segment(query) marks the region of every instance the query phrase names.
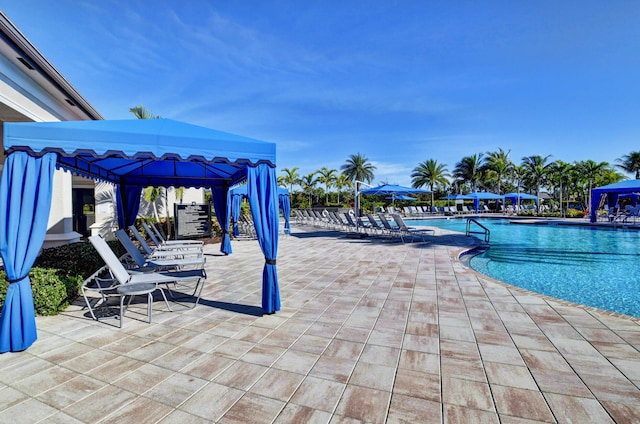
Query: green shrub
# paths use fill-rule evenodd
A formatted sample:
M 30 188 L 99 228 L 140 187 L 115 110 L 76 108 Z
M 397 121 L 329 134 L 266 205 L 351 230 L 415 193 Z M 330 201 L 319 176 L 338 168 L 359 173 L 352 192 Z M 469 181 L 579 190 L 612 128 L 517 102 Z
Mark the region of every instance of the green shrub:
M 36 260 L 34 266 L 44 268 L 50 268 L 58 270 L 64 275 L 69 276 L 79 276 L 86 278 L 102 266 L 104 262 L 97 252 L 89 242 L 79 242 L 76 243 L 44 249 Z M 118 240 L 107 242 L 118 258 L 126 252 Z
M 82 282 L 105 264 L 97 252 L 89 242 L 79 242 L 43 250 L 29 273 L 31 281 L 35 310 L 37 315 L 54 315 L 64 310 L 78 296 Z M 4 270 L 0 270 L 0 305 L 4 304 L 8 284 Z M 110 241 L 109 244 L 111 248 L 118 257 L 125 253 L 124 249 L 118 241 Z
M 565 216 L 568 218 L 582 218 L 584 215 L 583 211 L 580 211 L 572 208 L 568 208 L 570 209 L 567 209 L 566 214 Z
M 78 276 L 73 277 L 68 277 L 60 274 L 58 270 L 35 267 L 29 272 L 32 289 L 35 313 L 42 316 L 55 315 L 64 310 L 69 304 L 70 298 L 69 293 L 74 292 L 72 299 L 77 295 L 79 288 L 82 283 L 83 279 Z M 9 284 L 6 280 L 6 275 L 4 271 L 0 271 L 0 303 L 3 304 Z

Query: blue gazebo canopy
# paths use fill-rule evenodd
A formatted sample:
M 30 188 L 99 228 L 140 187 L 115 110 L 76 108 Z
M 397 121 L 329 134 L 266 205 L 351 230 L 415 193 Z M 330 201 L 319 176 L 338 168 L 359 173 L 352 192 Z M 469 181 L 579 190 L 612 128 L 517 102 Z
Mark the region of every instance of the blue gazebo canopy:
M 478 213 L 479 205 L 481 200 L 501 200 L 502 196 L 494 193 L 488 192 L 474 192 L 466 195 L 469 198 L 473 199 L 475 212 Z
M 602 194 L 606 194 L 608 198 L 608 202 L 609 206 L 617 204 L 617 200 L 620 195 L 632 193 L 640 191 L 640 180 L 625 180 L 619 182 L 595 188 L 591 190 L 591 199 L 590 218 L 591 222 L 596 222 L 597 218 L 597 211 Z
M 4 147 L 8 154 L 17 151 L 25 151 L 34 156 L 41 156 L 48 151 L 58 154 L 57 166 L 88 177 L 128 186 L 200 187 L 229 186 L 242 182 L 247 177 L 247 165 L 253 166 L 264 163 L 275 167 L 275 144 L 168 119 L 150 119 L 146 120 L 118 120 L 4 123 Z
M 450 195 L 442 197 L 441 199 L 448 200 L 471 200 L 474 198 L 467 196 L 469 195 L 457 194 L 452 194 L 454 195 Z
M 28 274 L 44 240 L 51 201 L 51 193 L 54 167 L 65 169 L 90 178 L 111 182 L 117 186 L 118 220 L 122 228 L 135 222 L 142 188 L 148 186 L 211 187 L 214 205 L 218 219 L 224 230 L 221 250 L 229 243 L 227 205 L 227 192 L 230 187 L 246 180 L 249 200 L 259 242 L 265 256 L 262 307 L 267 314 L 281 309 L 276 269 L 279 216 L 277 184 L 275 169 L 275 144 L 167 119 L 147 120 L 38 122 L 4 123 L 3 137 L 6 156 L 0 183 L 0 250 L 10 284 L 0 316 L 0 352 L 26 350 L 36 339 L 33 303 Z
M 535 200 L 536 206 L 538 203 L 538 198 L 537 196 L 526 193 L 520 193 L 514 192 L 512 193 L 508 193 L 503 195 L 502 197 L 506 202 L 507 198 L 509 200 L 514 204 L 515 204 L 522 200 Z

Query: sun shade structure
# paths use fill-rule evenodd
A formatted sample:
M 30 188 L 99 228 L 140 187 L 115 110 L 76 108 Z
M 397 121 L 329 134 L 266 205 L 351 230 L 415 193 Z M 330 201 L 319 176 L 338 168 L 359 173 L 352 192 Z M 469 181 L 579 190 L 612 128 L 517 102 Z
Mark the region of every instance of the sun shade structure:
M 591 194 L 590 221 L 597 222 L 597 211 L 602 195 L 607 195 L 607 201 L 610 206 L 617 204 L 619 195 L 635 193 L 640 191 L 640 180 L 627 180 L 599 187 L 592 189 Z
M 508 193 L 501 196 L 504 200 L 510 199 L 513 203 L 515 203 L 519 200 L 535 200 L 537 205 L 538 199 L 537 195 L 533 195 L 526 193 L 518 193 L 514 192 L 512 193 Z
M 277 182 L 275 168 L 275 144 L 166 119 L 152 120 L 36 122 L 4 123 L 4 147 L 7 155 L 0 185 L 0 250 L 10 284 L 0 318 L 0 352 L 25 350 L 36 340 L 36 333 L 32 296 L 28 274 L 44 239 L 50 206 L 53 174 L 55 168 L 61 168 L 89 178 L 110 182 L 116 185 L 120 227 L 125 228 L 135 222 L 142 188 L 148 186 L 175 186 L 211 188 L 214 205 L 219 222 L 227 221 L 227 192 L 229 187 L 247 181 L 249 199 L 254 220 L 259 223 L 258 240 L 265 256 L 262 308 L 268 314 L 280 309 L 276 264 L 279 217 Z M 229 242 L 229 235 L 224 233 L 222 247 Z
M 474 198 L 467 196 L 469 195 L 455 194 L 453 195 L 449 195 L 441 198 L 441 199 L 448 200 L 471 200 Z
M 368 188 L 360 191 L 360 194 L 375 195 L 383 195 L 387 196 L 413 194 L 426 193 L 430 192 L 429 190 L 407 187 L 396 185 L 385 184 L 375 187 Z
M 486 192 L 475 192 L 465 195 L 474 200 L 474 205 L 475 213 L 478 213 L 479 206 L 480 204 L 480 200 L 502 200 L 502 196 L 494 193 Z
M 417 200 L 417 198 L 409 196 L 403 195 L 393 195 L 385 198 L 387 199 L 385 200 L 401 200 L 410 201 Z

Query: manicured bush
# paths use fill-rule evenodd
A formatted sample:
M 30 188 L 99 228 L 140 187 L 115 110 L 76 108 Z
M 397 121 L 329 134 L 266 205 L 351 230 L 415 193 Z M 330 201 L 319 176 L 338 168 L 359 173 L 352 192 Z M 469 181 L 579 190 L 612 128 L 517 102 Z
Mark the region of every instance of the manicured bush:
M 34 265 L 37 267 L 57 269 L 65 275 L 79 275 L 85 278 L 89 276 L 99 268 L 105 264 L 97 252 L 89 242 L 79 242 L 46 249 L 41 252 Z M 118 257 L 125 253 L 124 249 L 118 241 L 110 241 L 109 244 L 111 248 Z
M 42 250 L 29 274 L 31 282 L 36 314 L 41 315 L 54 315 L 64 310 L 78 296 L 83 280 L 105 264 L 90 242 L 80 242 Z M 4 304 L 8 284 L 4 270 L 0 270 L 0 306 Z M 117 256 L 121 256 L 125 253 L 124 249 L 118 241 L 110 241 L 109 245 Z
M 64 310 L 69 304 L 69 291 L 74 289 L 76 294 L 83 280 L 79 276 L 69 277 L 60 274 L 58 270 L 45 268 L 33 267 L 29 273 L 32 289 L 35 313 L 42 316 L 55 315 Z M 0 271 L 0 303 L 3 304 L 9 284 L 6 280 L 6 275 L 4 271 Z
M 572 208 L 568 208 L 570 209 L 567 209 L 566 214 L 565 216 L 568 218 L 580 218 L 584 217 L 584 215 L 583 211 L 577 210 Z

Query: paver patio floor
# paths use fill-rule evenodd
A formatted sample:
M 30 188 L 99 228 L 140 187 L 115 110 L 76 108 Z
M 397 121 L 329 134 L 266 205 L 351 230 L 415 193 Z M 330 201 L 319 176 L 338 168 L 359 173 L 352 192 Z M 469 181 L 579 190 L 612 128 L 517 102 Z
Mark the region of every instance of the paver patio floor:
M 39 339 L 26 352 L 0 354 L 0 423 L 258 423 L 398 422 L 423 423 L 640 422 L 640 320 L 581 307 L 534 294 L 485 278 L 464 267 L 457 259 L 458 253 L 475 242 L 461 235 L 437 235 L 426 242 L 406 243 L 348 239 L 339 233 L 294 226 L 294 235 L 280 238 L 278 261 L 282 311 L 262 316 L 260 308 L 263 256 L 256 241 L 233 241 L 233 255 L 221 256 L 217 245 L 206 245 L 208 279 L 200 305 L 190 311 L 178 306 L 168 313 L 161 301 L 154 303 L 153 324 L 147 324 L 143 303 L 128 311 L 121 330 L 115 320 L 107 323 L 90 320 L 80 301 L 59 317 L 37 317 Z

